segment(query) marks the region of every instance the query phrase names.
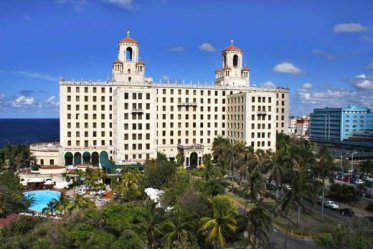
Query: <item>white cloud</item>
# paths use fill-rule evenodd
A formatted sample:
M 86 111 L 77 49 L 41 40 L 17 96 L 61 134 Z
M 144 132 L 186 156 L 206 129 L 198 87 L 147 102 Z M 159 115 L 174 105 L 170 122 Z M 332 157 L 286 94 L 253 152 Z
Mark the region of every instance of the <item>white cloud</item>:
M 336 56 L 334 54 L 328 53 L 327 52 L 320 49 L 313 49 L 312 53 L 315 55 L 326 58 L 327 60 L 332 61 L 336 59 Z
M 0 70 L 0 73 L 9 73 L 18 75 L 29 78 L 36 78 L 45 80 L 50 81 L 58 81 L 58 79 L 59 78 L 55 77 L 45 74 L 37 73 L 33 72 L 19 71 L 6 71 Z
M 267 81 L 261 84 L 263 87 L 275 88 L 276 86 L 277 85 L 273 82 L 271 81 Z
M 58 107 L 59 105 L 59 103 L 56 97 L 57 96 L 50 96 L 45 102 L 46 105 L 52 107 Z
M 124 9 L 129 10 L 133 9 L 137 6 L 136 5 L 134 0 L 101 0 L 106 3 L 115 5 Z
M 295 66 L 293 63 L 289 62 L 283 62 L 274 66 L 272 70 L 275 72 L 279 73 L 294 74 L 301 74 L 305 72 L 301 69 Z
M 11 106 L 16 108 L 21 107 L 30 106 L 35 104 L 35 100 L 34 97 L 27 97 L 23 95 L 21 96 L 20 96 L 15 99 L 10 101 L 10 104 Z
M 161 81 L 168 82 L 170 81 L 170 77 L 168 75 L 164 75 L 162 76 L 161 77 Z
M 305 83 L 302 85 L 302 89 L 311 89 L 312 88 L 312 84 L 310 83 Z
M 371 62 L 367 65 L 366 64 L 365 69 L 372 70 L 373 70 L 373 61 Z
M 343 24 L 339 24 L 335 25 L 333 29 L 335 33 L 342 32 L 350 32 L 348 33 L 357 32 L 362 32 L 368 29 L 366 27 L 359 23 L 341 23 Z
M 176 46 L 178 47 L 173 47 L 168 49 L 168 51 L 173 52 L 181 52 L 185 51 L 185 48 L 182 46 Z
M 353 85 L 360 89 L 373 89 L 373 74 L 372 76 L 368 76 L 364 74 L 363 74 L 355 76 L 352 80 Z
M 202 52 L 203 51 L 212 52 L 216 50 L 212 44 L 207 42 L 203 43 L 199 46 L 199 48 Z

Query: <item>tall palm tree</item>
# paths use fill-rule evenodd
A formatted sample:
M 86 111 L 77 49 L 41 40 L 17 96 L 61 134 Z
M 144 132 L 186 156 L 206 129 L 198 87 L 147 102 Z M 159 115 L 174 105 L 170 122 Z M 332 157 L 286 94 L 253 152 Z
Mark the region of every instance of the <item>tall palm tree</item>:
M 248 176 L 246 180 L 242 185 L 241 191 L 246 195 L 247 199 L 245 207 L 244 213 L 246 213 L 247 204 L 250 202 L 254 203 L 258 203 L 260 200 L 265 191 L 265 182 L 262 174 L 256 170 L 251 172 Z
M 321 215 L 322 221 L 324 218 L 324 206 L 325 186 L 325 179 L 330 176 L 331 171 L 334 167 L 334 163 L 332 158 L 329 152 L 325 146 L 322 146 L 318 151 L 317 155 L 317 159 L 316 168 L 320 177 L 321 177 L 322 181 L 322 200 L 321 211 Z
M 194 236 L 192 232 L 192 228 L 189 222 L 184 220 L 181 213 L 179 209 L 177 208 L 171 213 L 171 217 L 164 222 L 161 227 L 165 231 L 162 240 L 165 246 L 172 248 L 172 245 L 176 242 L 181 243 L 185 240 L 190 240 L 194 239 Z
M 145 218 L 147 222 L 146 225 L 147 245 L 149 249 L 155 248 L 155 247 L 157 243 L 157 238 L 161 233 L 159 226 L 161 219 L 162 218 L 160 212 L 159 214 L 159 209 L 157 209 L 156 205 L 157 204 L 150 200 L 147 200 L 145 204 L 146 208 L 145 214 Z
M 290 157 L 287 153 L 278 151 L 276 153 L 272 153 L 271 155 L 270 174 L 271 179 L 275 180 L 276 184 L 276 202 L 278 202 L 279 198 L 280 190 L 284 176 L 287 170 L 288 163 L 290 162 Z
M 297 225 L 299 224 L 300 218 L 300 213 L 302 208 L 306 208 L 305 203 L 306 201 L 310 202 L 314 202 L 316 193 L 314 185 L 308 178 L 307 173 L 304 169 L 302 169 L 300 165 L 294 160 L 293 164 L 297 164 L 292 175 L 290 186 L 288 189 L 285 189 L 285 193 L 280 201 L 279 206 L 287 215 L 290 209 L 295 208 L 297 211 Z
M 212 213 L 210 217 L 205 217 L 201 218 L 200 223 L 200 227 L 199 231 L 204 233 L 206 236 L 206 241 L 216 247 L 221 249 L 225 247 L 226 238 L 237 231 L 237 222 L 235 216 L 235 212 L 234 207 L 230 201 L 226 197 L 222 196 L 216 196 L 210 200 L 210 202 L 212 209 Z
M 246 241 L 245 249 L 249 245 L 253 248 L 263 248 L 264 245 L 268 243 L 268 237 L 267 233 L 271 230 L 272 224 L 271 218 L 266 209 L 262 203 L 259 203 L 247 213 L 247 222 L 246 229 L 244 233 L 244 237 Z

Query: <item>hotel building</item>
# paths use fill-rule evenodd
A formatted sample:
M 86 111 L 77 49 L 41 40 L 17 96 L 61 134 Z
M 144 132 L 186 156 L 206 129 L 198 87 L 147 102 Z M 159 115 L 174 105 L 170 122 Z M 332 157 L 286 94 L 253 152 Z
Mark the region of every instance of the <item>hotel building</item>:
M 198 167 L 202 162 L 202 155 L 211 152 L 214 137 L 221 136 L 237 142 L 242 142 L 257 149 L 270 150 L 274 151 L 276 147 L 276 133 L 287 133 L 289 112 L 289 89 L 250 86 L 250 69 L 243 64 L 243 51 L 232 43 L 221 52 L 222 67 L 215 70 L 215 84 L 154 83 L 152 78 L 146 76 L 145 63 L 139 58 L 139 43 L 131 37 L 128 32 L 126 37 L 118 42 L 118 55 L 112 66 L 112 80 L 99 82 L 85 81 L 75 81 L 60 79 L 60 143 L 55 149 L 56 158 L 53 162 L 61 165 L 94 164 L 109 167 L 109 160 L 114 161 L 117 166 L 136 163 L 143 163 L 147 159 L 156 157 L 157 151 L 164 153 L 173 161 L 180 150 L 185 154 L 184 166 Z

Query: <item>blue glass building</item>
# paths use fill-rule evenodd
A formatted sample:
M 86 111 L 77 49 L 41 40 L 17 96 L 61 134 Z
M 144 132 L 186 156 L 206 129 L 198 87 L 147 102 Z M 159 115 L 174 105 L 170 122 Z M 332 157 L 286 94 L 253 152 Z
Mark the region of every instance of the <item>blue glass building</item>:
M 373 114 L 370 109 L 362 106 L 355 105 L 351 105 L 343 108 L 324 108 L 314 109 L 313 113 L 311 113 L 310 130 L 310 140 L 317 142 L 325 142 L 338 143 L 343 141 L 349 139 L 355 132 L 365 130 L 373 130 Z

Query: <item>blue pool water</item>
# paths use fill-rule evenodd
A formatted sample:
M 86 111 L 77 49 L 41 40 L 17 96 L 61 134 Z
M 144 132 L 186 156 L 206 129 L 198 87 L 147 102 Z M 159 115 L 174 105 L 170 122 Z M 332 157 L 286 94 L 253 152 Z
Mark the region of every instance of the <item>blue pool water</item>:
M 46 190 L 42 190 L 40 191 L 32 191 L 24 192 L 24 195 L 27 197 L 34 197 L 34 203 L 28 208 L 30 209 L 38 212 L 42 212 L 42 211 L 49 203 L 51 201 L 54 199 L 60 200 L 61 195 L 62 194 L 56 191 Z

